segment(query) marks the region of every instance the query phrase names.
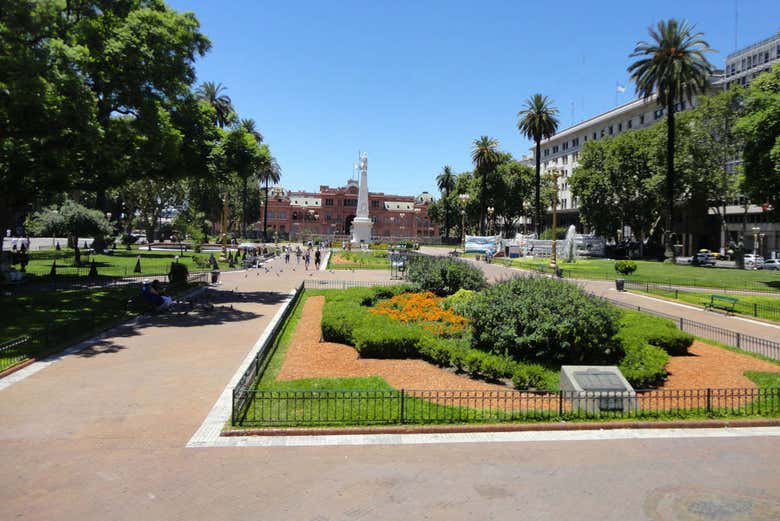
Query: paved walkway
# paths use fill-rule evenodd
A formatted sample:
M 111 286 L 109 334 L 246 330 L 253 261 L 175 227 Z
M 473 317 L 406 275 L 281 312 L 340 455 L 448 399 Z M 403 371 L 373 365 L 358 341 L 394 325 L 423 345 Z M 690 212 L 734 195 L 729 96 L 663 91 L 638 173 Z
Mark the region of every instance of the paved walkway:
M 50 520 L 245 520 L 478 519 L 562 519 L 586 511 L 588 519 L 676 519 L 704 519 L 703 514 L 739 513 L 729 519 L 778 519 L 779 488 L 777 438 L 767 436 L 687 439 L 614 439 L 608 442 L 593 438 L 575 442 L 543 441 L 396 446 L 270 448 L 266 447 L 187 449 L 187 443 L 289 290 L 306 277 L 381 278 L 381 273 L 309 273 L 274 262 L 269 270 L 228 273 L 215 297 L 220 308 L 207 315 L 145 317 L 135 327 L 119 327 L 109 336 L 0 392 L 0 519 Z

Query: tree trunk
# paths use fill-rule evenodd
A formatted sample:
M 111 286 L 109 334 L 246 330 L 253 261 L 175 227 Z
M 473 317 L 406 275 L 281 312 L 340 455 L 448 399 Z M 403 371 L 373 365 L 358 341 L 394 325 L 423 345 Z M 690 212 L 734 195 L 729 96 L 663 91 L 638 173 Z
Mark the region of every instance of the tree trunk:
M 265 182 L 265 202 L 264 206 L 263 229 L 263 241 L 267 243 L 267 225 L 268 203 L 268 195 L 269 187 L 268 189 L 269 181 L 268 177 L 266 177 Z
M 445 239 L 449 239 L 449 210 L 448 201 L 449 191 L 446 191 L 445 195 L 444 204 L 445 220 L 444 224 L 445 230 Z
M 242 220 L 241 233 L 243 238 L 247 238 L 247 221 L 246 217 L 247 205 L 247 187 L 248 179 L 244 177 L 243 181 L 242 192 Z
M 534 226 L 537 239 L 541 236 L 541 213 L 540 190 L 540 175 L 541 163 L 540 150 L 541 152 L 540 143 L 541 139 L 536 139 L 536 149 L 535 154 L 536 158 L 535 185 L 535 213 Z
M 674 99 L 672 95 L 667 102 L 667 169 L 666 176 L 667 202 L 668 206 L 665 239 L 665 258 L 674 260 L 675 254 L 673 248 L 673 237 L 672 228 L 674 221 L 674 149 L 675 139 L 674 116 Z
M 483 169 L 481 182 L 480 201 L 480 211 L 479 232 L 481 236 L 485 236 L 485 208 L 486 202 L 485 198 L 486 180 L 486 173 Z

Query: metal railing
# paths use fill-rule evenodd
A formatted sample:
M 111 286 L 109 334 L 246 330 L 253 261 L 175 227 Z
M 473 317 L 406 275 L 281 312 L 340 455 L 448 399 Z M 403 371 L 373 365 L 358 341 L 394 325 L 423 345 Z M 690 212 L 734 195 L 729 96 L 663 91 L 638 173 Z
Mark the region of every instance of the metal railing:
M 614 305 L 669 319 L 681 330 L 692 334 L 760 355 L 776 360 L 780 360 L 780 343 L 707 324 L 649 309 L 605 297 L 598 297 Z
M 234 424 L 238 422 L 248 408 L 248 401 L 252 395 L 253 389 L 266 367 L 278 343 L 278 337 L 304 291 L 304 283 L 301 283 L 290 300 L 285 306 L 281 317 L 275 324 L 251 362 L 238 381 L 232 392 L 232 406 L 231 417 Z
M 780 416 L 780 389 L 735 388 L 720 389 L 655 390 L 630 392 L 604 391 L 523 391 L 419 390 L 247 390 L 241 395 L 242 415 L 232 417 L 236 426 L 271 426 L 413 424 L 587 420 L 692 418 L 701 417 Z
M 675 288 L 681 291 L 687 289 L 712 290 L 724 293 L 743 293 L 747 292 L 775 294 L 780 293 L 780 276 L 772 275 L 767 283 L 746 281 L 738 286 L 731 287 L 719 286 L 714 283 L 706 284 L 692 279 L 683 284 L 673 284 L 671 279 L 663 280 L 650 278 L 640 275 L 632 275 L 626 276 L 618 274 L 598 273 L 582 273 L 559 266 L 558 271 L 562 278 L 567 278 L 587 280 L 613 280 L 621 277 L 624 281 L 644 285 L 649 285 L 673 291 Z M 525 264 L 515 265 L 516 268 L 528 270 L 543 274 L 554 274 L 555 270 L 548 265 L 541 264 Z M 492 262 L 512 266 L 512 259 L 494 258 Z
M 392 285 L 403 284 L 406 282 L 402 280 L 370 281 L 340 280 L 310 279 L 304 280 L 303 287 L 306 289 L 345 289 L 357 287 L 364 287 L 387 286 Z
M 132 300 L 141 293 L 139 288 L 139 294 L 130 295 L 126 293 L 122 293 L 122 298 L 109 302 L 99 302 L 99 317 L 97 312 L 86 312 L 74 314 L 74 320 L 67 322 L 59 323 L 55 326 L 37 330 L 0 344 L 0 372 L 31 358 L 41 358 L 83 340 L 91 337 L 100 332 L 115 326 L 125 320 L 143 312 L 132 306 Z M 208 273 L 189 274 L 188 283 L 208 283 Z M 91 298 L 88 294 L 85 299 L 85 306 Z M 129 301 L 128 296 L 133 297 Z
M 648 292 L 646 293 L 660 292 L 664 292 L 674 296 L 675 299 L 679 299 L 679 294 L 688 295 L 697 295 L 701 296 L 700 305 L 708 305 L 707 295 L 699 292 L 687 292 L 678 286 L 672 286 L 664 284 L 638 282 L 626 280 L 624 285 L 628 289 L 633 289 Z M 750 315 L 757 318 L 764 318 L 772 320 L 780 320 L 780 306 L 775 306 L 770 304 L 741 302 L 738 298 L 734 306 L 734 312 L 743 315 Z

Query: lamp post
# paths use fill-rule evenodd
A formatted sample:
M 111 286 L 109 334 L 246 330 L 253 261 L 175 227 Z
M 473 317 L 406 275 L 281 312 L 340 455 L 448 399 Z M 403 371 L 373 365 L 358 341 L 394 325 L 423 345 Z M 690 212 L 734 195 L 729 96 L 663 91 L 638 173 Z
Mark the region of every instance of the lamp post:
M 558 192 L 558 179 L 560 175 L 560 171 L 556 168 L 551 169 L 553 179 L 554 187 L 553 201 L 552 208 L 553 212 L 552 229 L 552 244 L 550 268 L 557 268 L 557 214 Z
M 470 198 L 469 194 L 464 194 L 459 195 L 458 197 L 460 201 L 462 206 L 461 211 L 461 215 L 462 219 L 461 228 L 463 248 L 463 252 L 465 253 L 465 239 L 466 235 L 465 224 L 465 216 L 466 212 L 465 208 Z
M 490 233 L 492 236 L 494 232 L 493 229 L 494 226 L 493 217 L 495 210 L 494 206 L 489 206 L 487 209 L 488 218 L 489 222 L 489 227 Z
M 765 238 L 766 234 L 764 233 L 760 233 L 759 236 L 759 253 L 762 257 L 766 257 L 764 255 L 764 250 L 766 246 Z

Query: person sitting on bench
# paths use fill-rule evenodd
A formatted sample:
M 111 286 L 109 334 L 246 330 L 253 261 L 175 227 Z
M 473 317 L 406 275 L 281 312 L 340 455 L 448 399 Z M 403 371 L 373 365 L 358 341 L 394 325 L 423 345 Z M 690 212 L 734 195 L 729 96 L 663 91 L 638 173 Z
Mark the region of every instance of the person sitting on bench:
M 164 310 L 168 308 L 173 304 L 173 300 L 171 297 L 164 295 L 159 280 L 155 279 L 150 283 L 145 281 L 141 291 L 143 298 L 153 306 L 158 311 Z

